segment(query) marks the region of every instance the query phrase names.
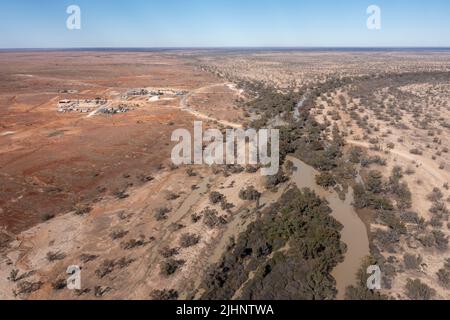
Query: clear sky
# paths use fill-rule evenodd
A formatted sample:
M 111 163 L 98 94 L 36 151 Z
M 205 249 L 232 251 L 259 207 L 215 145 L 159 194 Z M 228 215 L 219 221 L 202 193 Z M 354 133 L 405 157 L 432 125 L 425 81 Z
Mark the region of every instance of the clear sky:
M 55 48 L 106 47 L 262 47 L 334 47 L 378 47 L 409 47 L 450 47 L 450 0 L 444 0 L 288 0 L 70 0 L 0 0 L 0 48 Z M 67 30 L 66 25 L 66 8 L 74 3 L 81 8 L 81 30 Z M 381 8 L 381 31 L 369 30 L 366 25 L 367 17 L 366 8 L 373 3 Z

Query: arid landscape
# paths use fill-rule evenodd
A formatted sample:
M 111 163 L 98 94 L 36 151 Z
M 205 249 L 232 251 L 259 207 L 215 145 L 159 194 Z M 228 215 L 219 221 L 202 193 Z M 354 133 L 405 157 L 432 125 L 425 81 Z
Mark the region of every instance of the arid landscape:
M 299 50 L 180 49 L 172 50 L 0 51 L 0 299 L 116 299 L 295 300 L 450 299 L 450 252 L 448 246 L 450 234 L 450 50 Z M 276 128 L 280 130 L 280 169 L 275 176 L 261 176 L 259 165 L 173 165 L 171 133 L 180 128 L 193 129 L 195 121 L 202 121 L 205 128 Z M 367 267 L 375 265 L 381 269 L 381 289 L 367 289 Z M 81 288 L 67 289 L 68 266 L 80 266 Z

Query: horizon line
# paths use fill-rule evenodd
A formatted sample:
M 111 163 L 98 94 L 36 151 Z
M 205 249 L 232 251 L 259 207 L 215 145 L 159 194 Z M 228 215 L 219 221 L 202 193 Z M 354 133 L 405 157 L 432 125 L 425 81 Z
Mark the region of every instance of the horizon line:
M 118 47 L 29 47 L 7 48 L 0 48 L 0 51 L 73 51 L 80 51 L 85 50 L 89 51 L 102 50 L 175 50 L 224 50 L 228 49 L 235 50 L 253 50 L 257 49 L 264 50 L 290 49 L 295 50 L 327 49 L 331 50 L 336 49 L 368 49 L 372 50 L 381 49 L 387 50 L 385 49 L 400 50 L 405 49 L 412 50 L 410 49 L 427 50 L 450 50 L 450 46 L 166 46 L 155 46 L 143 47 L 137 46 L 127 47 L 116 46 Z

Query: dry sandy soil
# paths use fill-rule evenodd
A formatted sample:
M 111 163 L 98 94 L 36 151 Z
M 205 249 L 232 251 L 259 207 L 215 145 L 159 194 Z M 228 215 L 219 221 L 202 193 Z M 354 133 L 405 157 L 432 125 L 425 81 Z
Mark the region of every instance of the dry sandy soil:
M 190 128 L 194 117 L 178 109 L 179 99 L 149 103 L 125 115 L 87 117 L 78 113 L 56 113 L 56 102 L 62 98 L 77 99 L 101 97 L 106 98 L 126 91 L 131 88 L 148 87 L 164 88 L 169 86 L 182 90 L 194 89 L 215 82 L 213 78 L 168 55 L 132 54 L 73 53 L 21 54 L 2 53 L 0 57 L 1 78 L 0 83 L 0 206 L 2 210 L 1 228 L 13 233 L 24 230 L 48 216 L 71 210 L 76 205 L 92 201 L 106 194 L 120 190 L 131 184 L 139 183 L 140 178 L 154 175 L 170 157 L 170 134 L 176 128 Z M 80 92 L 75 94 L 63 94 L 58 92 L 70 89 Z M 122 179 L 125 174 L 131 178 Z
M 1 118 L 0 145 L 0 216 L 2 247 L 0 261 L 0 299 L 149 299 L 155 289 L 176 289 L 186 298 L 193 298 L 207 267 L 218 260 L 227 247 L 230 237 L 237 236 L 254 217 L 255 204 L 238 198 L 239 191 L 251 184 L 264 192 L 262 176 L 258 173 L 242 173 L 230 175 L 202 166 L 190 168 L 173 166 L 170 157 L 172 147 L 171 134 L 177 128 L 193 129 L 193 120 L 202 120 L 207 128 L 241 127 L 242 112 L 233 104 L 243 95 L 235 86 L 192 65 L 191 61 L 170 53 L 132 53 L 53 52 L 47 53 L 0 54 L 0 107 Z M 110 115 L 98 113 L 92 116 L 80 112 L 57 113 L 57 103 L 62 99 L 78 100 L 100 98 L 115 101 L 134 88 L 168 89 L 184 93 L 184 95 L 154 100 L 140 97 L 127 99 L 135 107 L 127 113 Z M 66 271 L 71 264 L 82 268 L 82 290 L 55 289 L 59 281 L 68 278 Z M 183 262 L 181 270 L 172 276 L 164 276 L 160 271 L 165 260 L 161 252 L 165 249 L 177 250 L 172 255 Z M 207 226 L 202 216 L 205 209 L 212 209 L 228 223 L 221 226 Z M 210 202 L 209 195 L 211 191 L 220 191 L 233 207 L 225 209 Z M 197 246 L 183 248 L 180 237 L 187 234 L 199 236 Z M 263 193 L 261 204 L 270 203 L 280 194 Z M 200 217 L 194 223 L 192 215 Z

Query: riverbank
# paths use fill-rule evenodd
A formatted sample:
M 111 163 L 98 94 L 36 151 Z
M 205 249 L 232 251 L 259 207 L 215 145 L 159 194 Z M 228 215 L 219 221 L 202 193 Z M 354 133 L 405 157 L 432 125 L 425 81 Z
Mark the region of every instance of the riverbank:
M 370 254 L 368 233 L 365 224 L 359 217 L 353 206 L 353 190 L 351 186 L 343 201 L 335 191 L 328 191 L 316 184 L 315 176 L 320 173 L 310 166 L 299 160 L 293 157 L 289 157 L 288 160 L 292 161 L 296 169 L 291 177 L 299 189 L 308 188 L 314 191 L 318 195 L 326 199 L 330 208 L 332 209 L 332 216 L 344 226 L 341 232 L 341 241 L 345 243 L 347 249 L 344 260 L 333 270 L 332 275 L 336 280 L 338 293 L 337 300 L 343 300 L 345 295 L 346 288 L 351 285 L 356 285 L 356 274 L 364 258 Z

